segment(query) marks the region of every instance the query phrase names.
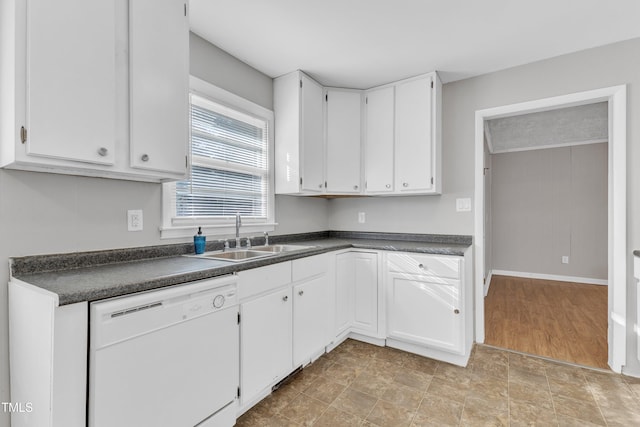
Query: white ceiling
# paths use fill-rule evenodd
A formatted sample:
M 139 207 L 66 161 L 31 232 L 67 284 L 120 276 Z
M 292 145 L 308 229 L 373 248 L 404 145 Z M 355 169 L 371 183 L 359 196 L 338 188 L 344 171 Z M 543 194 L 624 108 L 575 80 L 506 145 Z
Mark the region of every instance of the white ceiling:
M 640 37 L 640 0 L 190 0 L 191 31 L 273 78 L 297 69 L 303 70 L 325 85 L 358 88 L 367 88 L 438 69 L 444 83 L 618 41 Z

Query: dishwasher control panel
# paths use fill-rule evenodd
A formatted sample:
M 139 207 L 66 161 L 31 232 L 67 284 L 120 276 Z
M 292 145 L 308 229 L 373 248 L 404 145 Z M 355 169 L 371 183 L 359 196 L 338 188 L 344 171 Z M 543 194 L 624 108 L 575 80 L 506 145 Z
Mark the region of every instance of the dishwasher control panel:
M 201 295 L 192 295 L 191 298 L 182 304 L 183 310 L 184 318 L 188 318 L 223 309 L 232 306 L 237 305 L 237 288 L 235 284 L 208 291 L 203 291 Z
M 152 330 L 160 330 L 179 323 L 237 306 L 238 300 L 236 276 L 230 275 L 153 290 L 90 303 L 90 348 L 99 348 L 125 341 Z

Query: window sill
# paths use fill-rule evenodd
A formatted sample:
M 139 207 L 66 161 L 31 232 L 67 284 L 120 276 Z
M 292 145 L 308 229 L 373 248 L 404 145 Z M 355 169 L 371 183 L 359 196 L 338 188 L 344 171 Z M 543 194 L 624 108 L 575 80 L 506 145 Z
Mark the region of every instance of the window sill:
M 197 233 L 198 226 L 187 225 L 189 226 L 160 227 L 161 239 L 171 239 L 176 238 L 191 237 Z M 235 224 L 220 224 L 218 225 L 201 225 L 202 231 L 205 236 L 235 236 Z M 266 232 L 273 232 L 277 223 L 258 223 L 250 224 L 243 224 L 240 228 L 240 232 L 243 237 L 249 237 L 247 234 L 251 235 L 252 233 L 256 234 Z

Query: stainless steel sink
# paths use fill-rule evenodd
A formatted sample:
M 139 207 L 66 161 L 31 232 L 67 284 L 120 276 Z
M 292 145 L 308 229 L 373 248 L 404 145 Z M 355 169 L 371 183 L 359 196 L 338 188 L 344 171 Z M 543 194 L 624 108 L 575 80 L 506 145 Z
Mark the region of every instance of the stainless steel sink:
M 280 245 L 274 245 L 260 246 L 252 247 L 250 251 L 259 251 L 273 253 L 279 253 L 307 249 L 311 248 L 313 246 L 291 245 L 284 244 Z
M 233 250 L 235 251 L 221 252 L 214 252 L 206 253 L 198 255 L 193 255 L 194 257 L 210 259 L 232 261 L 236 262 L 243 261 L 251 259 L 273 255 L 272 253 L 261 251 L 260 252 L 251 250 Z
M 224 251 L 207 252 L 197 255 L 188 255 L 186 256 L 201 258 L 216 260 L 222 260 L 226 261 L 239 262 L 256 258 L 272 256 L 282 253 L 311 248 L 313 246 L 289 245 L 275 245 L 259 246 L 248 249 L 235 249 Z

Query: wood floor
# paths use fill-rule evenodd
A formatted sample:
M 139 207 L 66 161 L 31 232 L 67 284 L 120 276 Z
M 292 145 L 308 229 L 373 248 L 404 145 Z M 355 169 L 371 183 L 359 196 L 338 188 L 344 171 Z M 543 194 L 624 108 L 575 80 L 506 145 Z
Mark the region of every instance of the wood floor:
M 608 294 L 606 286 L 592 285 L 503 276 L 493 276 L 487 297 L 485 299 L 485 343 L 494 346 L 592 367 L 607 369 L 607 328 Z

